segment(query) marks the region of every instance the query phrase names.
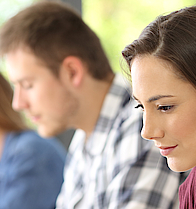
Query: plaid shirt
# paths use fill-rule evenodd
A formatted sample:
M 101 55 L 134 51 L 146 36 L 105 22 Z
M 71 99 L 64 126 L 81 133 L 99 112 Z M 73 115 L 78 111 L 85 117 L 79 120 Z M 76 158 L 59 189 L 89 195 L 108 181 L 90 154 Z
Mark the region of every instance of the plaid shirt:
M 103 104 L 99 119 L 92 134 L 85 144 L 85 133 L 81 130 L 77 130 L 71 143 L 69 151 L 68 160 L 65 168 L 64 181 L 61 192 L 58 197 L 56 209 L 149 209 L 155 209 L 159 208 L 164 209 L 175 208 L 174 205 L 178 199 L 178 189 L 181 179 L 184 178 L 181 174 L 173 172 L 167 167 L 166 159 L 160 155 L 159 151 L 153 144 L 153 142 L 142 139 L 140 133 L 142 125 L 142 118 L 141 111 L 134 109 L 135 103 L 130 96 L 130 86 L 120 74 L 117 74 Z

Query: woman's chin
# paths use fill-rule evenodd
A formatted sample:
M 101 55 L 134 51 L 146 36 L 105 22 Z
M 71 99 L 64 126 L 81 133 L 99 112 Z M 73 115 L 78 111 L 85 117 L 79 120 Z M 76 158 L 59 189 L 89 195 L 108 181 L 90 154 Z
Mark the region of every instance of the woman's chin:
M 189 170 L 193 168 L 194 166 L 189 165 L 184 163 L 181 163 L 183 162 L 179 160 L 175 160 L 174 158 L 167 158 L 167 162 L 170 169 L 175 172 L 184 172 Z

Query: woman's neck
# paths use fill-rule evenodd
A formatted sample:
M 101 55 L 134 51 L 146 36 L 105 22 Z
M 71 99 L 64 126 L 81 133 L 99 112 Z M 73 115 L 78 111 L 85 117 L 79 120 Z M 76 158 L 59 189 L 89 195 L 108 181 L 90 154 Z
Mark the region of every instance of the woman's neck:
M 6 132 L 1 130 L 0 131 L 0 159 L 1 159 L 3 151 L 4 146 L 5 136 Z

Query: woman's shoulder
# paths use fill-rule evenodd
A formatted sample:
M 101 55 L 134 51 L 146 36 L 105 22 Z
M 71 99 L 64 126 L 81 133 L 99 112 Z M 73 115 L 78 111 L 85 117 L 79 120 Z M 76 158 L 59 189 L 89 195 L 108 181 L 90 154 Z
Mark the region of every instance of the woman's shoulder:
M 43 138 L 36 133 L 37 132 L 30 130 L 26 130 L 28 131 L 9 133 L 6 138 L 6 144 L 5 149 L 9 149 L 11 152 L 16 154 L 19 153 L 38 154 L 40 153 L 43 157 L 44 154 L 52 154 L 60 156 L 61 158 L 65 158 L 66 152 L 62 144 L 55 138 L 51 138 L 47 139 Z

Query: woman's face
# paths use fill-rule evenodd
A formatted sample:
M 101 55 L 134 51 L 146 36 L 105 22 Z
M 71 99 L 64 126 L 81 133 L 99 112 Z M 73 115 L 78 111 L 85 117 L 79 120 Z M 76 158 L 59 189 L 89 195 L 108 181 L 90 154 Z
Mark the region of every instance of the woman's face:
M 159 59 L 151 55 L 142 56 L 134 58 L 131 67 L 132 84 L 133 90 L 133 95 L 138 102 L 139 103 L 137 107 L 141 107 L 143 110 L 143 121 L 144 125 L 142 131 L 142 135 L 145 139 L 154 140 L 156 146 L 160 149 L 160 153 L 167 158 L 168 164 L 171 169 L 175 171 L 185 171 L 190 169 L 196 165 L 196 89 L 189 83 L 179 78 L 175 75 L 171 65 L 170 65 L 165 61 Z

